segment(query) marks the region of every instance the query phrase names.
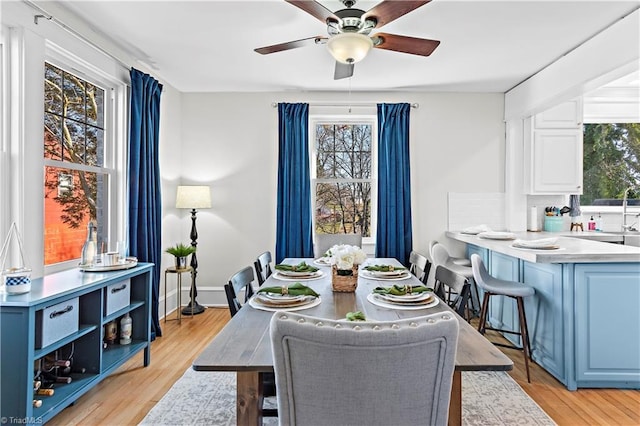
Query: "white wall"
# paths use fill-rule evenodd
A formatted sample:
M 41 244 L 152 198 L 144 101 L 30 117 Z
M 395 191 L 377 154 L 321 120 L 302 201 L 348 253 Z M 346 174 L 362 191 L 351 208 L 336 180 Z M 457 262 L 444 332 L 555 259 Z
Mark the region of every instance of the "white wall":
M 185 212 L 175 209 L 176 188 L 180 183 L 182 174 L 181 121 L 182 114 L 181 109 L 181 100 L 182 94 L 169 85 L 163 84 L 163 91 L 161 97 L 160 124 L 159 137 L 160 141 L 159 154 L 160 170 L 162 179 L 162 244 L 163 250 L 181 240 L 181 236 L 185 234 L 187 224 L 183 217 Z M 164 316 L 164 298 L 167 297 L 167 312 L 171 312 L 177 305 L 176 289 L 176 276 L 170 276 L 167 288 L 167 295 L 164 294 L 164 274 L 161 274 L 160 302 L 159 313 L 160 317 Z M 161 263 L 159 267 L 161 271 L 174 264 L 173 256 L 163 252 Z M 185 278 L 184 283 L 190 282 Z
M 344 93 L 234 93 L 190 94 L 183 93 L 182 98 L 182 138 L 180 146 L 182 161 L 182 183 L 203 183 L 211 186 L 213 209 L 198 211 L 198 302 L 204 305 L 226 304 L 222 287 L 230 275 L 253 262 L 258 254 L 266 250 L 275 251 L 278 125 L 277 109 L 272 106 L 272 102 L 304 102 L 325 101 L 344 102 Z M 419 108 L 411 110 L 410 130 L 414 249 L 426 253 L 430 239 L 443 239 L 447 223 L 447 192 L 504 192 L 504 153 L 503 94 L 421 93 L 352 93 L 352 101 L 419 103 Z M 190 223 L 186 212 L 182 219 L 183 241 L 187 243 Z M 165 212 L 165 219 L 173 213 Z

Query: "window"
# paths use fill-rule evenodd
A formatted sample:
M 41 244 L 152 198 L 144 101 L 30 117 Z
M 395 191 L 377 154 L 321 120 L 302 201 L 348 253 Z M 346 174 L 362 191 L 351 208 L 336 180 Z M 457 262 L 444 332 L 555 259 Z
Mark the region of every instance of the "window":
M 315 202 L 314 215 L 314 234 L 359 233 L 365 238 L 373 237 L 375 214 L 373 199 L 374 190 L 375 130 L 375 117 L 355 119 L 349 116 L 349 120 L 312 118 L 312 196 Z
M 50 63 L 45 63 L 44 88 L 44 165 L 45 169 L 44 196 L 44 260 L 46 265 L 78 259 L 87 234 L 87 226 L 90 220 L 98 224 L 98 242 L 108 242 L 110 182 L 115 181 L 116 171 L 109 155 L 109 145 L 105 142 L 107 102 L 106 89 Z
M 629 189 L 627 198 L 634 199 L 640 198 L 640 123 L 614 123 L 584 124 L 583 152 L 584 190 L 580 200 L 582 205 L 601 205 L 620 206 L 626 190 Z M 639 200 L 629 201 L 629 205 L 640 205 Z

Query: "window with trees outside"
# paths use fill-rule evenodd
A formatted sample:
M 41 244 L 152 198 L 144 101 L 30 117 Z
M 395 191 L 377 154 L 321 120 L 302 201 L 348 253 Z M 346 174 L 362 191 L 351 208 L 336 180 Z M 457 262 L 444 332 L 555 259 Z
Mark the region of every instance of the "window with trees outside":
M 584 190 L 580 200 L 581 205 L 600 205 L 621 206 L 624 193 L 628 190 L 629 205 L 640 205 L 640 171 L 640 123 L 598 123 L 596 124 L 584 124 L 583 155 Z
M 312 195 L 315 202 L 314 215 L 314 234 L 359 233 L 364 238 L 372 237 L 372 230 L 375 219 L 372 198 L 374 179 L 375 118 L 368 118 L 358 121 L 336 120 L 312 120 L 312 168 Z
M 45 169 L 44 194 L 44 254 L 45 266 L 80 258 L 83 244 L 87 236 L 87 226 L 91 220 L 97 225 L 99 246 L 106 241 L 109 211 L 109 182 L 115 179 L 115 171 L 109 159 L 109 148 L 105 142 L 106 123 L 105 114 L 108 110 L 108 91 L 97 85 L 49 63 L 45 63 L 44 86 L 44 165 Z

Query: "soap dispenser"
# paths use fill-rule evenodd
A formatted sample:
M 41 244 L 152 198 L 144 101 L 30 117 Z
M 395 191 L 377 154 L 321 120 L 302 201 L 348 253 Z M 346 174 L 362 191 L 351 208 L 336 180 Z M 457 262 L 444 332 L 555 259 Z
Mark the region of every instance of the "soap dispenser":
M 593 215 L 592 215 L 589 220 L 588 223 L 588 230 L 591 231 L 595 231 L 596 229 L 596 223 L 594 219 Z
M 602 231 L 603 229 L 603 220 L 600 213 L 598 213 L 598 216 L 596 220 L 595 221 L 595 230 L 598 231 Z

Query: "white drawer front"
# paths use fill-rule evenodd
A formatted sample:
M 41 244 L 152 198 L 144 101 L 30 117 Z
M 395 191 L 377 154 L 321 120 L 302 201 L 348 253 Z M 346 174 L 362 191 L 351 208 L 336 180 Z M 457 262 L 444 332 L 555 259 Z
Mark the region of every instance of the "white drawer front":
M 39 349 L 47 346 L 79 330 L 79 298 L 74 298 L 36 312 L 36 348 Z
M 105 308 L 105 315 L 109 315 L 129 305 L 130 303 L 130 280 L 125 280 L 106 287 Z

